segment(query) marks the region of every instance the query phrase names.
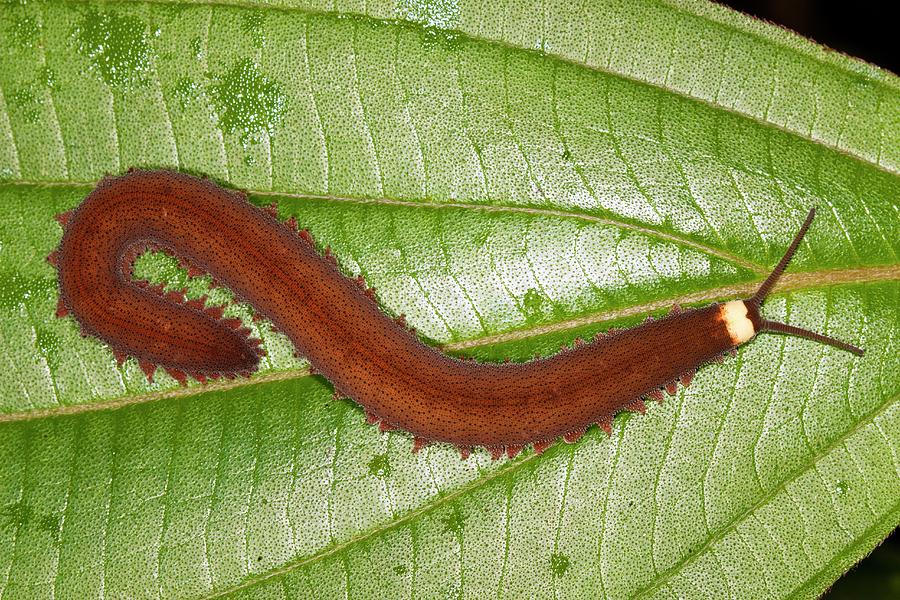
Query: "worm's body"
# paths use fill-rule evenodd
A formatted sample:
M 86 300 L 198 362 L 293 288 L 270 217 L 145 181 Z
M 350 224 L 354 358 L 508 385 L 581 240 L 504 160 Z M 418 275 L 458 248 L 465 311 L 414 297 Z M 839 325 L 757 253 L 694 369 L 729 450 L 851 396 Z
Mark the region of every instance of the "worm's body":
M 540 449 L 560 436 L 573 439 L 595 422 L 608 429 L 614 415 L 621 410 L 642 410 L 641 396 L 661 397 L 659 390 L 691 375 L 696 368 L 753 337 L 761 326 L 756 303 L 737 301 L 670 313 L 667 317 L 607 335 L 547 358 L 520 364 L 477 363 L 455 359 L 421 343 L 405 326 L 381 311 L 364 285 L 343 275 L 328 255 L 320 256 L 308 235 L 278 221 L 272 213 L 249 204 L 242 196 L 210 182 L 172 171 L 138 171 L 102 181 L 66 220 L 65 235 L 53 258 L 59 267 L 60 314 L 73 313 L 84 331 L 107 342 L 119 357 L 135 356 L 150 375 L 157 364 L 183 381 L 186 374 L 200 380 L 254 371 L 262 352 L 238 321 L 221 319 L 221 311 L 131 280 L 131 262 L 147 246 L 168 250 L 195 269 L 209 273 L 288 336 L 298 351 L 343 394 L 351 397 L 386 428 L 403 428 L 421 440 L 449 442 L 465 450 L 476 445 L 511 454 L 529 443 Z

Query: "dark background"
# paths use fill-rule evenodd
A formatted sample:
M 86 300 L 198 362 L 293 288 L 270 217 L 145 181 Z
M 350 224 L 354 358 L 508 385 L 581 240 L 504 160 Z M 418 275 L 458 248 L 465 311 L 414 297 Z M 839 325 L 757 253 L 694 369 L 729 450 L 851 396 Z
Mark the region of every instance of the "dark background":
M 900 34 L 897 30 L 898 19 L 888 16 L 896 11 L 897 5 L 889 1 L 856 0 L 840 2 L 829 0 L 726 0 L 721 3 L 743 12 L 784 26 L 833 49 L 862 59 L 896 73 L 900 72 Z M 893 4 L 895 11 L 887 9 Z
M 900 35 L 897 31 L 897 19 L 888 17 L 890 3 L 859 0 L 840 2 L 821 0 L 733 0 L 719 2 L 742 12 L 781 25 L 830 48 L 864 60 L 896 73 L 900 72 Z M 900 530 L 897 530 L 866 559 L 837 582 L 822 600 L 900 598 Z

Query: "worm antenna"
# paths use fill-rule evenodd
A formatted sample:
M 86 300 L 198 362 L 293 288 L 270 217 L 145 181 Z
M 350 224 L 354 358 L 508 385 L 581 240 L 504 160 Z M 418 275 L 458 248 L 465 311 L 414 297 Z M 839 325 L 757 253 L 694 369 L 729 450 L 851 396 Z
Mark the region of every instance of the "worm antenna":
M 845 350 L 860 356 L 864 355 L 864 350 L 860 348 L 828 336 L 787 324 L 766 320 L 760 320 L 760 331 L 774 332 L 797 336 L 833 346 L 840 349 Z
M 752 304 L 757 308 L 762 305 L 772 288 L 778 280 L 788 265 L 800 244 L 808 229 L 815 215 L 815 209 L 813 206 L 810 210 L 806 219 L 778 264 L 762 284 L 754 295 L 745 303 Z
M 864 351 L 860 348 L 828 336 L 791 325 L 762 319 L 759 315 L 759 308 L 764 302 L 773 287 L 787 267 L 809 227 L 815 215 L 814 206 L 809 212 L 803 224 L 778 264 L 752 297 L 745 302 L 758 333 L 759 332 L 767 331 L 797 336 L 833 346 L 860 356 L 864 355 Z

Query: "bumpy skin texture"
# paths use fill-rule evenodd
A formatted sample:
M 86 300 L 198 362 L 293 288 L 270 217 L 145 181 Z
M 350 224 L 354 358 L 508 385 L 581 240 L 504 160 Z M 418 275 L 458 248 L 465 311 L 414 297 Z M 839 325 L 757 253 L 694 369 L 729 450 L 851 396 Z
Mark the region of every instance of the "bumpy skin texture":
M 594 341 L 530 363 L 487 364 L 458 360 L 422 343 L 403 326 L 380 310 L 363 285 L 343 275 L 332 261 L 319 254 L 309 238 L 234 193 L 211 182 L 172 171 L 134 171 L 120 177 L 103 179 L 69 218 L 57 257 L 62 311 L 73 314 L 86 333 L 104 340 L 117 353 L 200 379 L 249 372 L 259 364 L 258 341 L 199 305 L 190 305 L 137 285 L 130 277 L 131 261 L 146 246 L 166 248 L 195 268 L 207 272 L 286 334 L 304 357 L 340 391 L 364 406 L 372 421 L 411 432 L 420 441 L 447 441 L 463 449 L 479 445 L 512 454 L 531 442 L 538 448 L 563 435 L 570 441 L 595 422 L 608 430 L 612 417 L 621 410 L 643 410 L 641 396 L 661 397 L 659 390 L 734 347 L 717 304 L 681 312 L 633 328 L 597 337 Z

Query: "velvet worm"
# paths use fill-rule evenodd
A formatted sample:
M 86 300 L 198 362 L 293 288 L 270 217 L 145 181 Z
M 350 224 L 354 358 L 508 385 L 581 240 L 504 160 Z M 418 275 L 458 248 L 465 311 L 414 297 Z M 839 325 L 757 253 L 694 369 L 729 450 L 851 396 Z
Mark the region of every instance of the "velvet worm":
M 764 331 L 801 336 L 862 355 L 861 349 L 819 334 L 762 318 L 759 309 L 794 253 L 815 215 L 812 209 L 781 260 L 753 297 L 686 310 L 675 309 L 666 316 L 631 328 L 603 333 L 591 341 L 527 363 L 481 363 L 457 359 L 419 341 L 401 319 L 382 312 L 364 281 L 343 276 L 329 250 L 319 253 L 307 231 L 297 229 L 295 220 L 279 221 L 275 210 L 255 207 L 239 192 L 227 190 L 210 181 L 172 171 L 131 171 L 123 176 L 104 178 L 74 211 L 57 216 L 65 231 L 61 243 L 48 259 L 57 266 L 60 296 L 57 316 L 73 315 L 83 332 L 107 343 L 120 362 L 133 355 L 150 379 L 158 365 L 180 382 L 251 374 L 264 352 L 239 319 L 223 319 L 221 307 L 206 306 L 204 299 L 186 300 L 182 292 L 167 292 L 132 278 L 132 263 L 146 248 L 159 249 L 177 256 L 192 274 L 208 273 L 286 335 L 317 372 L 332 381 L 337 395 L 350 397 L 364 408 L 369 422 L 412 433 L 416 449 L 432 441 L 453 443 L 465 457 L 472 447 L 485 446 L 494 456 L 515 455 L 528 444 L 540 452 L 560 437 L 573 443 L 594 423 L 609 432 L 614 415 L 623 410 L 644 412 L 643 397 L 662 401 L 662 389 L 674 393 L 676 381 L 686 385 L 697 368 L 724 355 Z

